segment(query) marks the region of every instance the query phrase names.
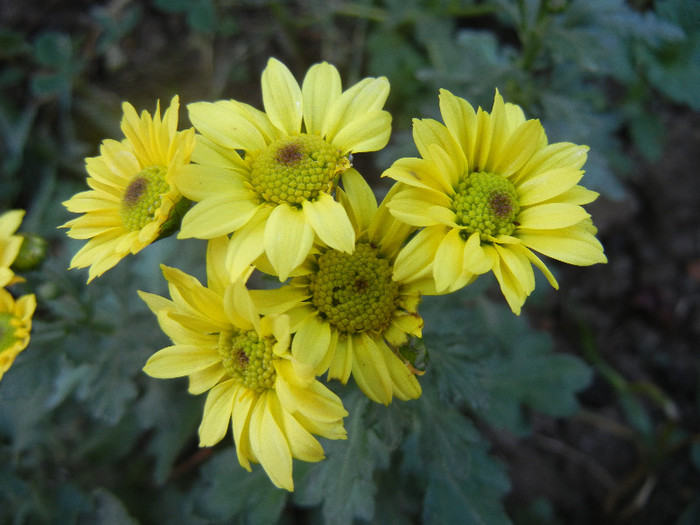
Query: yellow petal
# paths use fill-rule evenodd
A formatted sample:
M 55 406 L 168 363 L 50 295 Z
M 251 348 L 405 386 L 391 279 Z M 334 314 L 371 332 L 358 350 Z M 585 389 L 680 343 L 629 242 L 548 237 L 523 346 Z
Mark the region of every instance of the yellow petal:
M 234 440 L 237 455 L 240 465 L 250 472 L 251 470 L 249 460 L 256 460 L 256 457 L 252 451 L 250 436 L 250 424 L 251 414 L 254 408 L 260 399 L 260 396 L 251 390 L 244 388 L 238 388 L 235 394 L 231 421 Z
M 328 369 L 328 379 L 339 379 L 341 383 L 346 384 L 351 373 L 352 369 L 352 365 L 354 358 L 351 336 L 344 334 L 338 335 L 337 340 Z
M 446 126 L 461 147 L 464 153 L 466 161 L 471 162 L 473 155 L 477 122 L 476 113 L 471 105 L 465 100 L 454 95 L 445 89 L 440 89 L 439 102 L 441 114 Z
M 208 197 L 226 194 L 235 194 L 248 195 L 243 182 L 244 178 L 242 174 L 229 168 L 225 169 L 195 164 L 189 164 L 178 169 L 171 179 L 178 189 L 186 198 L 196 201 L 200 201 Z
M 431 226 L 441 223 L 430 215 L 433 207 L 437 207 L 447 209 L 451 204 L 451 200 L 443 193 L 436 191 L 419 188 L 415 188 L 407 187 L 394 195 L 387 205 L 392 215 L 404 223 L 415 226 Z
M 241 329 L 248 330 L 253 328 L 260 334 L 260 319 L 253 302 L 242 280 L 238 280 L 226 288 L 223 303 L 224 309 L 228 318 L 233 325 Z
M 184 345 L 178 345 L 165 348 L 155 353 L 147 362 L 143 369 L 145 373 L 152 377 L 159 378 L 170 378 L 186 376 L 220 362 L 220 358 L 217 351 L 210 348 L 203 348 L 198 346 Z
M 228 236 L 220 236 L 212 239 L 207 243 L 206 260 L 207 286 L 218 295 L 223 296 L 225 289 L 231 281 L 225 263 L 226 255 L 229 243 Z
M 314 230 L 308 222 L 304 211 L 286 204 L 280 204 L 275 207 L 268 219 L 264 234 L 264 244 L 267 255 L 281 282 L 285 280 L 294 269 L 301 264 L 310 252 L 314 238 Z
M 365 78 L 341 94 L 331 105 L 322 126 L 321 133 L 329 143 L 335 144 L 334 138 L 345 127 L 351 124 L 366 113 L 377 110 L 382 108 L 389 94 L 389 81 L 384 77 L 378 78 Z
M 517 128 L 509 138 L 499 153 L 493 168 L 493 173 L 497 173 L 507 177 L 519 170 L 533 155 L 537 151 L 543 131 L 542 126 L 538 120 L 529 120 Z
M 321 134 L 322 126 L 331 106 L 340 95 L 342 91 L 340 75 L 335 67 L 325 62 L 314 65 L 309 69 L 303 81 L 301 90 L 303 98 L 303 116 L 306 133 L 313 134 Z
M 450 230 L 442 225 L 427 227 L 418 233 L 398 254 L 395 262 L 393 279 L 399 282 L 416 280 L 426 276 L 431 270 L 437 249 L 445 236 Z
M 217 385 L 211 389 L 206 399 L 202 421 L 199 427 L 200 447 L 212 446 L 219 442 L 226 434 L 232 415 L 234 396 L 237 390 L 235 380 L 231 379 Z
M 524 181 L 517 187 L 518 195 L 518 202 L 520 206 L 527 206 L 543 202 L 559 195 L 570 189 L 578 183 L 583 175 L 583 171 L 566 168 L 558 168 L 544 172 L 538 173 L 532 177 Z
M 249 268 L 264 252 L 264 243 L 260 241 L 264 237 L 264 233 L 267 221 L 273 208 L 269 206 L 262 206 L 258 210 L 245 226 L 233 233 L 226 252 L 225 265 L 230 274 L 231 281 L 241 278 Z
M 267 144 L 264 138 L 256 126 L 247 118 L 240 113 L 231 108 L 231 104 L 226 101 L 212 102 L 197 102 L 188 105 L 189 118 L 198 131 L 215 143 L 225 148 L 236 150 L 237 149 L 253 153 L 259 152 L 266 148 Z
M 344 190 L 356 221 L 360 232 L 368 229 L 377 211 L 377 202 L 374 193 L 369 185 L 359 172 L 352 167 L 343 173 L 341 177 Z
M 436 290 L 440 292 L 445 290 L 453 284 L 461 276 L 463 269 L 463 254 L 465 241 L 461 238 L 460 230 L 456 229 L 452 229 L 443 238 L 436 252 L 433 267 L 433 275 L 435 279 Z
M 450 189 L 458 183 L 458 177 L 464 172 L 466 165 L 466 159 L 463 151 L 447 127 L 433 119 L 413 119 L 413 138 L 420 154 L 423 158 L 434 160 L 434 148 L 436 147 L 444 153 L 444 159 L 441 165 L 445 166 L 445 186 Z
M 252 450 L 272 482 L 278 487 L 293 491 L 292 467 L 292 458 L 288 443 L 275 416 L 279 415 L 273 400 L 274 396 L 274 391 L 267 391 L 261 395 L 257 404 L 253 407 L 250 422 L 250 438 Z
M 191 238 L 210 239 L 233 232 L 246 224 L 255 213 L 260 205 L 253 201 L 248 190 L 240 190 L 222 195 L 211 196 L 195 204 L 184 216 L 178 238 Z
M 487 254 L 481 244 L 480 236 L 478 232 L 474 232 L 470 236 L 464 246 L 463 260 L 464 270 L 477 275 L 485 273 L 491 270 L 493 263 L 492 259 Z
M 376 110 L 369 111 L 359 116 L 340 129 L 333 139 L 332 144 L 340 149 L 342 155 L 346 155 L 351 152 L 363 152 L 376 151 L 385 147 L 389 140 L 391 132 L 391 125 L 392 119 L 391 114 L 385 111 Z
M 518 237 L 525 246 L 553 258 L 569 264 L 584 266 L 607 262 L 602 246 L 593 234 L 575 226 L 569 228 L 541 231 L 518 231 Z
M 198 395 L 209 390 L 225 378 L 229 378 L 228 374 L 220 363 L 217 363 L 207 368 L 194 373 L 189 376 L 189 383 L 188 392 L 194 395 Z
M 392 381 L 393 395 L 402 400 L 416 399 L 421 396 L 422 391 L 416 377 L 409 369 L 383 342 L 379 342 L 378 347 L 381 351 Z
M 310 432 L 299 423 L 293 416 L 283 409 L 279 409 L 281 426 L 288 443 L 292 457 L 308 462 L 316 462 L 324 459 L 324 452 L 322 447 L 318 440 L 313 437 Z
M 369 398 L 376 402 L 387 405 L 391 402 L 393 391 L 390 375 L 384 357 L 374 341 L 364 333 L 353 336 L 354 356 L 352 368 L 353 377 L 360 388 Z
M 355 232 L 344 208 L 328 194 L 321 192 L 315 201 L 303 201 L 303 208 L 304 214 L 308 223 L 322 241 L 331 248 L 348 253 L 353 252 L 355 245 Z
M 516 219 L 521 228 L 532 229 L 556 229 L 568 227 L 590 217 L 590 216 L 582 207 L 566 203 L 547 203 L 526 208 L 520 211 Z
M 302 117 L 302 92 L 293 76 L 287 67 L 275 58 L 270 58 L 261 78 L 262 88 L 263 104 L 268 117 L 275 126 L 289 135 L 295 135 L 300 133 Z
M 313 367 L 317 374 L 323 373 L 323 367 L 318 365 L 328 364 L 327 358 L 330 357 L 331 328 L 327 322 L 323 322 L 318 316 L 308 316 L 299 327 L 292 340 L 292 355 L 299 361 Z

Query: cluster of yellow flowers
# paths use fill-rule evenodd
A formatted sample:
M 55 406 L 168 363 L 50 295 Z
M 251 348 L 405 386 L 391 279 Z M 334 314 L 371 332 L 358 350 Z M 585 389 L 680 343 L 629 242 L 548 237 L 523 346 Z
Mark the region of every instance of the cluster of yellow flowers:
M 30 339 L 32 319 L 36 306 L 36 300 L 34 294 L 28 294 L 20 297 L 16 300 L 6 287 L 24 280 L 14 273 L 13 265 L 18 257 L 24 240 L 23 236 L 16 234 L 24 216 L 24 210 L 9 210 L 0 215 L 0 381 L 14 362 L 17 355 L 27 347 Z
M 275 485 L 293 491 L 292 458 L 318 462 L 324 451 L 314 435 L 340 440 L 346 435 L 342 420 L 347 414 L 339 397 L 316 379 L 321 375 L 346 383 L 351 376 L 369 398 L 383 404 L 420 397 L 419 373 L 401 349 L 413 336 L 421 337 L 423 322 L 417 310 L 422 296 L 448 293 L 468 285 L 478 276 L 492 270 L 511 309 L 517 314 L 535 285 L 533 264 L 557 287 L 555 279 L 533 250 L 566 263 L 588 265 L 606 261 L 590 217 L 581 207 L 598 196 L 579 185 L 588 147 L 565 143 L 549 143 L 539 120 L 527 120 L 519 106 L 505 103 L 497 91 L 490 114 L 443 89 L 439 101 L 444 124 L 431 119 L 414 120 L 413 134 L 420 158 L 401 158 L 382 174 L 396 181 L 380 204 L 362 175 L 352 167 L 352 155 L 382 149 L 390 138 L 391 116 L 383 107 L 390 91 L 387 78 L 366 78 L 344 91 L 337 68 L 325 62 L 311 66 L 300 86 L 283 63 L 271 58 L 261 77 L 264 112 L 235 100 L 193 103 L 187 107 L 194 129 L 177 131 L 179 100 L 175 97 L 161 119 L 159 106 L 153 116 L 124 103 L 123 141 L 105 140 L 99 157 L 87 159 L 89 189 L 64 202 L 69 211 L 83 215 L 66 223 L 71 237 L 90 240 L 72 259 L 72 267 L 89 267 L 89 281 L 100 275 L 127 255 L 180 228 L 178 237 L 207 239 L 207 285 L 174 268 L 162 267 L 172 299 L 140 292 L 173 344 L 152 355 L 143 370 L 155 378 L 188 377 L 191 394 L 208 393 L 199 432 L 201 446 L 212 446 L 225 436 L 230 421 L 240 465 L 259 462 Z M 271 290 L 250 290 L 246 282 L 254 268 L 278 278 L 281 285 Z

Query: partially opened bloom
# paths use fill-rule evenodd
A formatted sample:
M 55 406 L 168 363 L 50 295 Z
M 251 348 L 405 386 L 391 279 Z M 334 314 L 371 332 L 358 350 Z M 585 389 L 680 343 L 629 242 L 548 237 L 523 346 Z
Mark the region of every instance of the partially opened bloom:
M 23 242 L 23 237 L 15 234 L 21 223 L 24 215 L 24 210 L 10 210 L 0 214 L 0 288 L 21 280 L 14 272 L 11 267 L 18 255 Z
M 36 306 L 36 300 L 33 294 L 25 295 L 16 300 L 12 296 L 6 289 L 0 287 L 0 380 L 13 363 L 18 354 L 29 345 L 32 319 Z
M 398 348 L 412 336 L 421 336 L 423 321 L 417 312 L 421 289 L 419 281 L 408 284 L 394 278 L 393 267 L 397 253 L 414 228 L 398 221 L 391 216 L 383 203 L 377 208 L 376 199 L 367 183 L 353 168 L 343 175 L 344 190 L 338 193 L 348 212 L 357 236 L 353 250 L 349 253 L 322 245 L 310 255 L 303 266 L 303 274 L 293 277 L 289 283 L 276 290 L 251 292 L 268 311 L 287 312 L 292 320 L 292 354 L 299 361 L 313 365 L 318 375 L 328 370 L 328 379 L 336 378 L 345 383 L 351 374 L 364 393 L 374 401 L 388 404 L 394 396 L 404 400 L 420 397 L 421 389 L 413 370 L 398 354 Z
M 91 189 L 80 193 L 63 203 L 69 211 L 84 214 L 62 225 L 70 229 L 67 234 L 74 239 L 90 239 L 76 254 L 71 261 L 71 268 L 89 267 L 88 282 L 113 267 L 128 254 L 135 254 L 179 224 L 179 216 L 187 203 L 172 182 L 173 174 L 189 161 L 195 142 L 194 130 L 177 131 L 179 99 L 176 95 L 161 119 L 159 103 L 153 116 L 145 111 L 139 116 L 129 103 L 123 103 L 124 115 L 120 126 L 126 137 L 121 142 L 109 139 L 102 142 L 99 157 L 86 158 L 87 182 Z
M 551 273 L 532 250 L 573 265 L 590 265 L 607 261 L 589 215 L 581 206 L 594 201 L 598 194 L 579 185 L 588 147 L 563 142 L 549 144 L 543 128 L 538 120 L 526 120 L 520 106 L 505 103 L 497 91 L 491 114 L 479 108 L 476 112 L 469 103 L 445 90 L 440 91 L 440 110 L 445 124 L 429 119 L 414 121 L 413 136 L 421 158 L 400 158 L 383 175 L 404 183 L 407 187 L 395 195 L 389 205 L 392 215 L 409 224 L 424 228 L 410 241 L 397 258 L 395 276 L 398 280 L 432 277 L 437 293 L 451 292 L 468 284 L 478 275 L 492 270 L 511 309 L 518 314 L 526 298 L 534 290 L 535 280 L 532 265 L 537 266 L 556 289 L 557 283 Z
M 390 90 L 387 78 L 366 78 L 343 92 L 337 68 L 325 62 L 311 66 L 300 87 L 288 69 L 276 59 L 270 59 L 262 75 L 262 93 L 265 112 L 233 100 L 194 103 L 188 106 L 191 120 L 200 135 L 193 157 L 194 164 L 181 171 L 176 177 L 176 183 L 186 197 L 197 202 L 183 219 L 180 237 L 211 238 L 233 232 L 226 264 L 234 277 L 241 275 L 254 260 L 265 253 L 282 282 L 305 259 L 317 239 L 339 251 L 350 252 L 354 245 L 354 231 L 345 210 L 333 197 L 338 175 L 349 168 L 351 153 L 379 150 L 385 146 L 390 134 L 391 116 L 382 108 Z
M 315 379 L 312 367 L 295 363 L 289 350 L 290 338 L 289 318 L 285 315 L 260 316 L 242 279 L 232 283 L 222 265 L 227 243 L 226 236 L 210 241 L 207 254 L 208 288 L 192 277 L 174 268 L 162 267 L 168 281 L 172 300 L 141 292 L 141 296 L 158 318 L 159 324 L 174 344 L 155 353 L 143 368 L 146 373 L 157 378 L 189 376 L 191 393 L 198 394 L 209 391 L 199 432 L 200 446 L 212 446 L 224 438 L 230 421 L 239 463 L 249 471 L 251 462 L 259 462 L 274 484 L 293 491 L 292 457 L 311 462 L 323 459 L 323 449 L 312 433 L 332 439 L 343 439 L 346 435 L 342 420 L 347 414 L 339 398 Z

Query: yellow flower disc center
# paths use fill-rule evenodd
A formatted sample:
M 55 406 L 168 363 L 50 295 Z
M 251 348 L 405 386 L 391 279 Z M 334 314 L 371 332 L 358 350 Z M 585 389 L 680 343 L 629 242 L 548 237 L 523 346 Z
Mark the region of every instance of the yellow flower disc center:
M 456 215 L 456 223 L 464 227 L 465 236 L 478 231 L 482 240 L 501 235 L 511 235 L 515 229 L 514 221 L 520 209 L 516 189 L 508 179 L 500 175 L 483 172 L 474 172 L 460 182 L 453 197 L 452 208 Z
M 121 216 L 124 227 L 130 231 L 137 231 L 141 229 L 153 220 L 156 212 L 161 204 L 161 196 L 169 191 L 170 187 L 165 178 L 167 171 L 164 166 L 149 166 L 133 177 L 123 193 L 121 205 Z
M 355 333 L 367 331 L 381 332 L 387 327 L 396 309 L 399 295 L 399 284 L 392 280 L 392 271 L 388 260 L 377 257 L 377 249 L 366 243 L 359 243 L 352 254 L 331 250 L 322 255 L 318 259 L 319 270 L 310 276 L 311 282 L 309 286 L 312 293 L 312 301 L 322 316 L 339 330 L 348 333 Z
M 256 392 L 261 392 L 267 389 L 273 388 L 276 376 L 275 370 L 272 363 L 274 339 L 268 338 L 260 338 L 254 330 L 247 331 L 226 331 L 220 333 L 218 350 L 223 365 L 228 374 L 239 383 Z
M 304 202 L 313 200 L 322 192 L 330 192 L 333 188 L 335 177 L 350 167 L 349 159 L 340 155 L 340 151 L 316 135 L 301 134 L 293 137 L 285 137 L 272 142 L 252 163 L 251 182 L 254 189 L 262 199 L 278 204 L 285 202 L 298 205 Z
M 13 347 L 18 340 L 16 336 L 16 331 L 12 321 L 14 318 L 10 313 L 0 313 L 0 353 L 1 353 Z

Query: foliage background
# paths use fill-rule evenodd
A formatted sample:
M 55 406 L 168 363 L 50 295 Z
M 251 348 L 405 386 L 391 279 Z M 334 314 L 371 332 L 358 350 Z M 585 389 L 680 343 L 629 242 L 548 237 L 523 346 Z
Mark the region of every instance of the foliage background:
M 700 439 L 697 341 L 700 336 L 700 236 L 696 174 L 700 151 L 700 4 L 694 0 L 110 0 L 8 0 L 0 3 L 0 209 L 27 208 L 23 230 L 41 234 L 50 241 L 49 257 L 18 291 L 37 293 L 39 304 L 31 343 L 0 384 L 0 523 L 193 524 L 218 523 L 478 523 L 495 524 L 700 523 Z M 562 289 L 554 293 L 541 281 L 519 319 L 510 314 L 486 277 L 456 295 L 426 299 L 420 311 L 426 319 L 425 344 L 430 354 L 420 400 L 383 407 L 368 402 L 351 387 L 333 386 L 348 406 L 348 442 L 324 442 L 328 459 L 316 465 L 295 463 L 296 493 L 275 490 L 259 468 L 249 475 L 237 465 L 230 437 L 213 449 L 197 449 L 196 434 L 204 398 L 187 395 L 185 382 L 152 380 L 140 371 L 149 355 L 168 343 L 134 291 L 166 292 L 157 264 L 163 262 L 202 276 L 204 245 L 197 241 L 162 240 L 85 287 L 86 272 L 65 271 L 79 244 L 55 229 L 70 217 L 59 203 L 85 187 L 84 156 L 97 155 L 100 140 L 119 136 L 120 103 L 128 99 L 140 111 L 179 93 L 183 103 L 233 97 L 260 106 L 259 76 L 269 56 L 279 57 L 301 78 L 309 65 L 323 58 L 339 66 L 346 86 L 366 75 L 387 75 L 393 88 L 387 106 L 394 116 L 392 143 L 381 153 L 358 155 L 354 162 L 382 194 L 388 186 L 377 177 L 397 157 L 415 154 L 410 135 L 411 117 L 437 116 L 437 91 L 441 86 L 488 108 L 495 88 L 543 122 L 551 141 L 566 140 L 592 146 L 584 182 L 604 195 L 590 208 L 611 263 L 593 268 L 554 267 Z

